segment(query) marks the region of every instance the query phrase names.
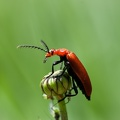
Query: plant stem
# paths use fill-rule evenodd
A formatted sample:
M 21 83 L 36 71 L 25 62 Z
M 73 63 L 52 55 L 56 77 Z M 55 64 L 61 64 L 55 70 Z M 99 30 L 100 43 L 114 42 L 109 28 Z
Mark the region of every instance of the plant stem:
M 68 120 L 68 118 L 66 106 L 65 100 L 63 100 L 59 102 L 58 103 L 60 114 L 61 120 Z M 58 97 L 57 99 L 59 100 Z

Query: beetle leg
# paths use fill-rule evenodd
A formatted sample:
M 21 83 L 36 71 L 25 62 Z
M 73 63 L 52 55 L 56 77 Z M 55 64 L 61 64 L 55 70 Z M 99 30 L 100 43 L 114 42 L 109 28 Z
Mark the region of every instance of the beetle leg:
M 69 62 L 66 62 L 62 72 L 58 77 L 61 77 L 69 67 Z M 60 63 L 63 64 L 63 63 L 64 62 Z M 62 69 L 62 68 L 63 67 L 59 68 Z M 62 59 L 62 61 L 63 61 L 63 60 Z
M 63 66 L 63 62 L 61 62 L 60 69 L 61 70 Z
M 78 94 L 78 90 L 76 84 L 75 86 L 75 82 L 72 78 L 73 87 L 70 89 L 68 95 L 66 92 L 65 94 L 65 98 L 64 96 L 61 100 L 57 101 L 59 102 L 63 101 L 66 97 L 72 97 L 77 95 Z M 71 91 L 74 90 L 75 94 L 71 94 Z M 69 101 L 68 100 L 68 102 L 69 102 Z
M 58 64 L 63 62 L 63 59 L 61 57 L 59 61 L 55 61 L 52 65 L 52 71 L 50 75 L 48 76 L 47 77 L 47 78 L 51 76 L 54 72 L 54 66 Z
M 76 94 L 69 95 L 72 96 L 76 96 L 78 94 L 78 90 L 76 84 L 75 86 L 75 82 L 73 78 L 72 80 L 73 84 L 73 88 L 71 90 L 73 89 L 75 93 Z
M 54 72 L 54 66 L 60 63 L 62 64 L 63 60 L 64 59 L 59 58 L 61 59 L 59 61 L 55 61 L 52 65 L 52 75 Z
M 76 84 L 75 86 L 75 82 L 73 78 L 72 81 L 72 85 L 73 85 L 69 92 L 69 94 L 64 95 L 67 97 L 77 96 L 76 95 L 78 94 L 78 90 Z M 75 94 L 71 94 L 71 91 L 74 90 Z

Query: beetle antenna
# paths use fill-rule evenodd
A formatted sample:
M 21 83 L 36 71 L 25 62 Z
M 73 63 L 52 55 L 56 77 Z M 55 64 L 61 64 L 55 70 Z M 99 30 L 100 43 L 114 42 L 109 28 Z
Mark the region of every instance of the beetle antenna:
M 46 52 L 49 52 L 49 49 L 46 43 L 42 40 L 41 41 L 42 45 L 45 46 L 46 50 Z
M 39 47 L 31 45 L 20 45 L 16 47 L 19 48 L 30 48 L 39 49 L 45 52 L 47 52 L 47 50 L 45 50 Z

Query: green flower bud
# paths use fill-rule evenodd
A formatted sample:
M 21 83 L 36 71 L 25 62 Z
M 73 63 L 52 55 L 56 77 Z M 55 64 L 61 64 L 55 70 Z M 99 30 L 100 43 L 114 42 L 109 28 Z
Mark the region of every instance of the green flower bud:
M 71 86 L 71 79 L 68 73 L 65 72 L 61 77 L 61 75 L 63 71 L 62 70 L 59 70 L 55 71 L 49 78 L 48 76 L 52 73 L 47 74 L 49 75 L 44 76 L 40 84 L 41 87 L 45 97 L 46 95 L 48 99 L 49 98 L 54 98 L 52 97 L 57 96 L 59 97 L 63 95 L 69 90 L 70 90 Z

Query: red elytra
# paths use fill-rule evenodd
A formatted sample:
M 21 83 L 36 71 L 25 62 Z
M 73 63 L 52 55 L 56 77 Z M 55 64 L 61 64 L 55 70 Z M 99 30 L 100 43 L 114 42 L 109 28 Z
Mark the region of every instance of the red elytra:
M 55 61 L 52 65 L 52 72 L 51 74 L 55 73 L 54 72 L 54 66 L 60 63 L 64 62 L 64 66 L 63 71 L 67 70 L 69 74 L 72 78 L 73 82 L 73 88 L 75 92 L 75 94 L 74 95 L 68 94 L 64 97 L 74 96 L 78 94 L 78 91 L 76 86 L 74 82 L 75 81 L 77 85 L 82 92 L 89 101 L 90 99 L 90 98 L 92 90 L 92 86 L 90 80 L 90 79 L 87 72 L 85 68 L 81 62 L 75 54 L 75 53 L 72 52 L 68 50 L 63 48 L 59 49 L 53 49 L 49 50 L 49 49 L 45 42 L 41 40 L 41 43 L 45 46 L 46 50 L 36 46 L 26 45 L 21 45 L 17 47 L 23 47 L 36 48 L 41 50 L 45 52 L 46 52 L 46 53 L 45 57 L 44 62 L 46 62 L 47 58 L 56 55 L 60 57 L 60 60 L 59 61 Z

